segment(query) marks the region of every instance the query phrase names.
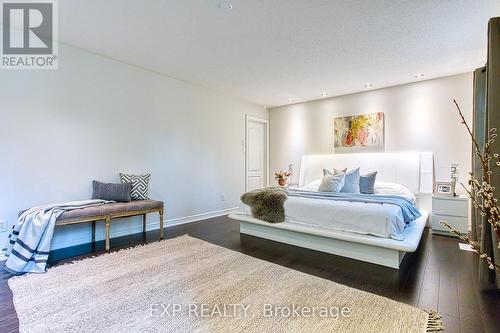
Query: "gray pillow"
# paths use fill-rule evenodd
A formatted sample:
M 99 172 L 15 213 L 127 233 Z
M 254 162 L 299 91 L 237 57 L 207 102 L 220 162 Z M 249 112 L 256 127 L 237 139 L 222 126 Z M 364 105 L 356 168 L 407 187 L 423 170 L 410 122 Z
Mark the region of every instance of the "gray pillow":
M 327 175 L 330 174 L 332 175 L 337 173 L 341 173 L 341 172 L 345 173 L 347 172 L 347 168 L 340 170 L 334 168 L 334 172 L 331 171 L 327 169 L 323 169 L 323 175 Z
M 340 192 L 344 185 L 345 177 L 345 173 L 341 173 L 341 174 L 332 175 L 334 174 L 328 174 L 324 176 L 320 185 L 318 188 L 319 193 L 320 192 Z
M 360 193 L 360 189 L 359 185 L 360 181 L 360 175 L 359 168 L 355 169 L 345 173 L 345 181 L 344 185 L 341 191 L 339 192 L 346 193 Z M 340 170 L 334 169 L 335 174 L 339 174 L 344 173 L 343 170 Z
M 132 183 L 122 183 L 118 184 L 108 183 L 104 183 L 93 180 L 93 190 L 92 199 L 98 199 L 114 201 L 121 202 L 131 202 L 131 197 Z
M 364 194 L 373 194 L 375 193 L 374 188 L 377 172 L 373 172 L 365 175 L 361 175 L 360 178 L 359 182 L 360 192 Z

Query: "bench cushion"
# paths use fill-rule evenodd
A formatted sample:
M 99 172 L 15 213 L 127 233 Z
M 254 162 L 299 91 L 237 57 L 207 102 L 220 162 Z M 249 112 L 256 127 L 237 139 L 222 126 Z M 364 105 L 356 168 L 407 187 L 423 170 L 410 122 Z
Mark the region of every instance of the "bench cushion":
M 82 219 L 87 218 L 94 216 L 102 216 L 111 215 L 129 212 L 138 211 L 157 209 L 163 209 L 163 201 L 147 200 L 139 200 L 141 201 L 121 202 L 113 203 L 92 207 L 67 211 L 61 214 L 57 220 L 57 222 L 62 222 L 66 221 Z

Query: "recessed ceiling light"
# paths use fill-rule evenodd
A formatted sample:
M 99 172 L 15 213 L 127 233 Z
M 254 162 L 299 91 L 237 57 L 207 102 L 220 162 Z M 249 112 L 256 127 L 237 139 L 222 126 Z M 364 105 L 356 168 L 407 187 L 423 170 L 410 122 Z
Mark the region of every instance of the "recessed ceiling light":
M 321 92 L 321 96 L 325 97 L 325 96 L 329 95 L 325 92 Z
M 290 103 L 294 102 L 294 100 L 292 99 L 288 99 L 289 104 Z
M 364 87 L 368 89 L 369 88 L 373 87 L 373 85 L 368 83 L 369 84 L 365 84 Z
M 415 74 L 414 77 L 418 79 L 419 78 L 425 77 L 424 76 L 424 74 L 422 73 L 417 73 L 419 74 Z
M 233 5 L 228 1 L 222 1 L 218 3 L 218 8 L 224 10 L 229 11 L 233 9 Z

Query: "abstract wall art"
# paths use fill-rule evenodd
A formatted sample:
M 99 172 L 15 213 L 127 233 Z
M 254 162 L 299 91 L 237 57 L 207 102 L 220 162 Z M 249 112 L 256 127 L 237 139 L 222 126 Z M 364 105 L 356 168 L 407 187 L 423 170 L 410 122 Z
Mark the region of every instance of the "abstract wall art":
M 384 151 L 384 113 L 378 112 L 379 113 L 363 114 L 350 116 L 338 117 L 334 119 L 334 147 L 336 152 L 380 151 Z

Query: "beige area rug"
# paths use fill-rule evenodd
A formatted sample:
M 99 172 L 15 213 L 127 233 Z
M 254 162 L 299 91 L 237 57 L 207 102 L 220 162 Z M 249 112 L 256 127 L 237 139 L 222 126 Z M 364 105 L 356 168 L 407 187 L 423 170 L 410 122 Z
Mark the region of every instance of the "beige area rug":
M 440 329 L 439 316 L 408 305 L 319 278 L 261 260 L 187 236 L 177 238 L 128 249 L 52 268 L 45 274 L 21 276 L 9 279 L 21 332 L 272 332 L 364 332 L 419 333 Z

